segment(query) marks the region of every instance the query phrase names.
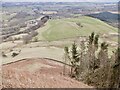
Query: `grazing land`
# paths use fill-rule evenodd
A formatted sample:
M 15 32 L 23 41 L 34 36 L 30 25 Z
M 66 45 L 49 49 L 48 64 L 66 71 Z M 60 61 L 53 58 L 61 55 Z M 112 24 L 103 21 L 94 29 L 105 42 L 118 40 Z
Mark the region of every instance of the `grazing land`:
M 98 34 L 102 34 L 100 35 L 104 34 L 117 33 L 118 31 L 118 29 L 111 26 L 107 24 L 106 23 L 94 18 L 83 16 L 82 16 L 78 18 L 59 19 L 55 20 L 50 20 L 44 28 L 45 28 L 43 32 L 42 31 L 42 36 L 47 40 L 57 40 L 66 38 L 70 38 L 78 36 L 86 36 L 90 35 L 91 32 L 94 32 Z M 76 24 L 78 23 L 82 24 L 80 26 Z M 43 28 L 40 28 L 40 32 L 42 29 Z
M 110 82 L 118 80 L 117 78 L 113 78 L 116 80 L 112 80 L 114 75 L 118 77 L 117 71 L 119 67 L 119 64 L 116 57 L 117 54 L 116 49 L 118 49 L 119 44 L 118 42 L 118 38 L 120 35 L 118 32 L 118 27 L 113 25 L 118 25 L 117 19 L 112 23 L 111 19 L 106 21 L 100 18 L 95 17 L 90 15 L 103 15 L 102 18 L 112 12 L 117 12 L 118 8 L 117 9 L 118 4 L 115 2 L 106 3 L 102 3 L 72 2 L 30 2 L 4 2 L 2 11 L 0 11 L 0 15 L 2 15 L 2 19 L 0 19 L 0 52 L 1 56 L 0 57 L 1 61 L 2 71 L 0 80 L 2 84 L 0 87 L 5 88 L 81 88 L 106 87 L 108 84 L 115 87 L 114 84 L 110 84 Z M 116 68 L 115 67 L 116 72 L 113 71 L 114 63 Z M 118 85 L 118 82 L 114 82 L 115 85 Z M 101 77 L 104 72 L 106 74 Z M 94 66 L 91 70 L 89 69 Z M 76 61 L 78 61 L 76 65 Z M 112 79 L 109 78 L 112 77 Z

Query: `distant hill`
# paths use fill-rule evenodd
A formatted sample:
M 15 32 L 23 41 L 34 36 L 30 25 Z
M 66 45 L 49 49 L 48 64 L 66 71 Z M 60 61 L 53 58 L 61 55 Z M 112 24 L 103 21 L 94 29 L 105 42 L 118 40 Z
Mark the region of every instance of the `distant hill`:
M 117 28 L 118 22 L 118 18 L 120 14 L 116 14 L 108 12 L 101 12 L 103 13 L 91 14 L 86 15 L 88 16 L 99 19 L 108 23 L 112 25 L 112 26 L 116 26 Z

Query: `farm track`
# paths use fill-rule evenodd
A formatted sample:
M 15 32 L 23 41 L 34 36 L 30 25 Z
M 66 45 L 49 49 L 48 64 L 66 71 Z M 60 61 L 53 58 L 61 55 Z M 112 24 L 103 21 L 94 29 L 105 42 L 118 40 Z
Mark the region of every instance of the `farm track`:
M 37 58 L 38 59 L 43 59 L 56 62 L 59 63 L 69 66 L 72 66 L 68 64 L 61 61 L 55 60 L 56 59 L 44 58 Z M 29 58 L 25 59 L 19 60 L 16 61 L 4 64 L 1 65 L 4 66 L 8 65 L 22 61 L 27 61 Z M 32 59 L 36 59 L 36 58 L 32 58 Z

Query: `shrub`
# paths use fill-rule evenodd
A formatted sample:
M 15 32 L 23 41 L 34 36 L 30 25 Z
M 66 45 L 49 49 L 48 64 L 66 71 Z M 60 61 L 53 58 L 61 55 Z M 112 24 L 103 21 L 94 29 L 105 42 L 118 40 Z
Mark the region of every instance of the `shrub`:
M 38 42 L 38 38 L 36 36 L 33 40 L 33 42 Z
M 7 57 L 7 56 L 3 51 L 2 53 L 2 57 Z

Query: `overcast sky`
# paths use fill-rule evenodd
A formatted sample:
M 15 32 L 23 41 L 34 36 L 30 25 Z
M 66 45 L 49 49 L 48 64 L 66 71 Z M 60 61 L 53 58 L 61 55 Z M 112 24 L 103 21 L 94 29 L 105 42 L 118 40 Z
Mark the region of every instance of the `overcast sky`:
M 120 0 L 1 0 L 4 2 L 116 2 L 120 1 Z

